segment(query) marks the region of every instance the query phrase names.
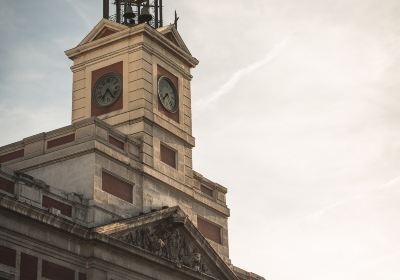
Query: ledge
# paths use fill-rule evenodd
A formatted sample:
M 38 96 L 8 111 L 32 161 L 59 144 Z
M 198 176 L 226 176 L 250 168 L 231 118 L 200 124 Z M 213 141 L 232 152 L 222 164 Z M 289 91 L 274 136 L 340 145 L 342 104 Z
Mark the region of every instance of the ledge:
M 52 153 L 56 151 L 63 150 L 69 147 L 84 143 L 91 140 L 96 140 L 136 161 L 140 161 L 141 142 L 135 138 L 122 134 L 111 126 L 97 118 L 93 117 L 80 121 L 69 126 L 63 127 L 52 131 L 31 136 L 17 142 L 1 147 L 0 148 L 0 156 L 4 156 L 20 150 L 24 150 L 24 156 L 14 158 L 3 162 L 3 165 L 7 165 L 17 163 L 40 156 Z M 49 141 L 58 140 L 71 135 L 74 134 L 74 138 L 51 147 L 48 146 Z M 124 149 L 120 149 L 108 141 L 110 136 L 124 144 Z

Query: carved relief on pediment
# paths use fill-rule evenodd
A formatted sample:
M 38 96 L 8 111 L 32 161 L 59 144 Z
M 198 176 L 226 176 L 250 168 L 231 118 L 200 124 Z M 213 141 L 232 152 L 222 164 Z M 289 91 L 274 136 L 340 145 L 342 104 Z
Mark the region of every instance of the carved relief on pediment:
M 162 258 L 167 259 L 176 263 L 178 267 L 184 266 L 203 273 L 210 274 L 210 272 L 202 259 L 201 249 L 199 250 L 198 245 L 193 242 L 184 228 L 187 218 L 176 215 L 173 216 L 156 224 L 145 225 L 120 233 L 113 234 L 113 237 L 137 247 L 138 247 Z

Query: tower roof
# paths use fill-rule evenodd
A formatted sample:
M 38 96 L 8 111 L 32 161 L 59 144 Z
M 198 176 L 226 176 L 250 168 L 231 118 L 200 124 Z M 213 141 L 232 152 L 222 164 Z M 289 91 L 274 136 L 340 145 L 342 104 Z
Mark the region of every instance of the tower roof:
M 102 19 L 75 48 L 66 51 L 65 53 L 70 59 L 74 59 L 74 58 L 84 54 L 88 51 L 137 35 L 145 34 L 158 44 L 164 49 L 172 53 L 187 63 L 190 67 L 194 67 L 200 62 L 192 56 L 190 52 L 179 33 L 173 25 L 170 25 L 156 29 L 145 23 L 133 26 L 129 26 L 111 21 L 107 19 Z M 147 41 L 142 41 L 140 45 L 146 45 Z

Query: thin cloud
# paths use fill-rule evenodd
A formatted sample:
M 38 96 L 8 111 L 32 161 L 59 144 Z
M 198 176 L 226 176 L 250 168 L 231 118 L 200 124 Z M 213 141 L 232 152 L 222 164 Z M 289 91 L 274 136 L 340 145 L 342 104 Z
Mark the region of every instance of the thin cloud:
M 356 271 L 360 271 L 360 272 L 364 271 L 368 268 L 372 267 L 376 267 L 382 264 L 385 264 L 392 260 L 398 260 L 400 256 L 400 251 L 394 251 L 394 252 L 379 256 L 370 261 L 365 262 L 358 265 Z
M 380 190 L 394 187 L 399 186 L 400 186 L 400 176 L 399 176 L 395 178 L 382 185 L 379 186 L 373 189 L 372 191 L 375 190 Z
M 232 76 L 232 77 L 219 87 L 219 89 L 211 94 L 207 99 L 200 100 L 197 105 L 196 109 L 200 110 L 209 105 L 215 102 L 222 97 L 230 92 L 241 79 L 245 76 L 252 73 L 258 69 L 266 65 L 279 55 L 287 45 L 291 38 L 292 37 L 288 37 L 277 44 L 266 54 L 264 58 L 253 63 L 243 68 L 236 71 Z
M 291 222 L 287 227 L 278 229 L 272 229 L 267 232 L 274 233 L 285 230 L 286 232 L 290 228 L 294 228 L 303 224 L 303 223 L 314 222 L 314 223 L 320 221 L 324 216 L 330 212 L 351 202 L 359 199 L 375 192 L 376 191 L 381 191 L 386 189 L 395 188 L 395 187 L 400 188 L 400 176 L 398 176 L 381 185 L 372 188 L 364 192 L 361 191 L 357 194 L 337 200 L 330 204 L 317 210 L 296 219 Z
M 400 176 L 393 178 L 384 184 L 377 186 L 365 192 L 361 192 L 355 195 L 353 195 L 347 198 L 341 199 L 323 208 L 308 215 L 303 218 L 299 219 L 299 221 L 312 220 L 318 220 L 322 218 L 322 217 L 332 210 L 348 203 L 354 200 L 359 199 L 362 197 L 377 191 L 400 186 Z
M 91 28 L 93 27 L 93 23 L 91 21 L 86 15 L 86 14 L 83 10 L 81 6 L 76 1 L 72 0 L 66 0 L 66 2 L 70 5 L 80 18 L 84 21 L 87 26 L 87 27 Z

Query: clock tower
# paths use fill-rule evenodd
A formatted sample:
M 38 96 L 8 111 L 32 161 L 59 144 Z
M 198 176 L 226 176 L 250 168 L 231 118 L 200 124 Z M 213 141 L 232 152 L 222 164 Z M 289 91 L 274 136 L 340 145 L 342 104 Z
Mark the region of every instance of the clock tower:
M 87 118 L 97 117 L 111 125 L 123 133 L 144 140 L 142 149 L 144 163 L 149 167 L 169 176 L 182 183 L 189 184 L 193 176 L 191 170 L 191 149 L 196 145 L 192 133 L 190 82 L 192 78 L 189 70 L 199 63 L 191 54 L 177 31 L 174 25 L 156 28 L 147 23 L 128 25 L 103 19 L 78 46 L 65 52 L 73 62 L 72 70 L 73 74 L 72 121 L 74 123 Z M 163 150 L 168 163 L 161 161 Z M 170 155 L 175 154 L 175 159 Z
M 71 280 L 168 279 L 192 279 L 259 280 L 263 278 L 234 266 L 229 259 L 228 224 L 230 210 L 226 203 L 226 188 L 193 170 L 191 154 L 196 142 L 192 134 L 191 85 L 191 71 L 198 63 L 189 50 L 177 30 L 177 14 L 173 25 L 163 25 L 163 0 L 116 0 L 110 8 L 109 0 L 103 0 L 103 18 L 77 46 L 64 52 L 72 61 L 72 125 L 32 136 L 0 148 L 0 279 L 65 279 Z M 110 10 L 115 10 L 115 14 L 110 16 Z
M 197 65 L 198 61 L 190 52 L 177 30 L 177 17 L 174 24 L 163 26 L 162 14 L 162 3 L 143 1 L 116 1 L 117 15 L 110 17 L 105 9 L 105 16 L 76 47 L 65 52 L 73 62 L 72 124 L 77 124 L 89 118 L 99 119 L 127 137 L 140 142 L 140 163 L 139 168 L 143 176 L 139 176 L 138 196 L 141 197 L 137 211 L 149 211 L 155 208 L 179 205 L 195 223 L 199 223 L 215 235 L 214 246 L 228 262 L 228 240 L 227 219 L 230 214 L 225 202 L 226 189 L 204 178 L 192 169 L 192 150 L 195 145 L 195 139 L 192 135 L 191 86 L 191 69 Z M 102 174 L 99 179 L 103 181 L 105 176 Z

